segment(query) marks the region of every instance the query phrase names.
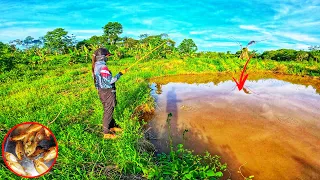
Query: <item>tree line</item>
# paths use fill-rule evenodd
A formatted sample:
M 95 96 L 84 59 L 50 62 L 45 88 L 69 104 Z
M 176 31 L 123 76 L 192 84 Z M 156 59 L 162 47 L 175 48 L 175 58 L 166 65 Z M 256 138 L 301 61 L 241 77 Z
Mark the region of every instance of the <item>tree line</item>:
M 125 56 L 132 56 L 139 55 L 139 52 L 135 51 L 141 51 L 145 49 L 151 49 L 165 41 L 168 41 L 165 47 L 160 50 L 163 52 L 167 52 L 176 50 L 180 53 L 184 53 L 188 54 L 193 53 L 197 51 L 197 47 L 192 39 L 184 39 L 175 50 L 175 42 L 169 38 L 167 34 L 153 35 L 141 34 L 138 39 L 127 37 L 119 37 L 123 32 L 123 26 L 118 22 L 110 22 L 103 27 L 103 33 L 100 37 L 95 35 L 87 39 L 80 41 L 76 41 L 76 37 L 72 34 L 70 36 L 65 29 L 61 28 L 57 28 L 52 31 L 47 32 L 45 36 L 35 39 L 30 36 L 27 37 L 23 40 L 17 39 L 9 42 L 9 43 L 13 49 L 18 49 L 15 47 L 22 46 L 27 50 L 41 48 L 45 50 L 49 53 L 66 54 L 70 52 L 70 49 L 75 48 L 79 50 L 84 48 L 84 46 L 90 50 L 96 46 L 102 47 L 101 46 L 109 48 L 113 52 L 121 58 Z M 160 53 L 160 57 L 162 57 L 164 53 Z
M 209 52 L 197 52 L 198 48 L 193 39 L 184 39 L 177 47 L 175 41 L 169 38 L 168 34 L 163 33 L 158 35 L 141 34 L 138 39 L 130 37 L 121 37 L 123 30 L 122 25 L 118 22 L 110 22 L 102 27 L 103 33 L 101 36 L 95 35 L 87 39 L 78 42 L 75 35 L 68 33 L 64 28 L 57 28 L 48 32 L 42 37 L 36 39 L 28 35 L 24 40 L 18 39 L 14 40 L 6 44 L 0 42 L 0 71 L 4 71 L 12 69 L 16 63 L 21 63 L 34 65 L 43 63 L 47 61 L 49 56 L 53 54 L 56 55 L 66 54 L 70 56 L 70 63 L 83 62 L 89 62 L 92 51 L 100 47 L 105 47 L 109 49 L 113 55 L 111 59 L 116 60 L 124 58 L 131 57 L 138 59 L 156 47 L 165 42 L 165 44 L 149 55 L 147 59 L 178 58 L 220 58 L 233 58 L 238 57 L 243 58 L 250 54 L 254 54 L 255 58 L 276 60 L 277 61 L 312 61 L 319 62 L 320 54 L 320 46 L 311 46 L 308 51 L 285 49 L 266 51 L 260 54 L 255 51 L 249 51 L 246 47 L 233 54 L 229 51 L 225 53 Z M 23 47 L 22 49 L 17 47 Z

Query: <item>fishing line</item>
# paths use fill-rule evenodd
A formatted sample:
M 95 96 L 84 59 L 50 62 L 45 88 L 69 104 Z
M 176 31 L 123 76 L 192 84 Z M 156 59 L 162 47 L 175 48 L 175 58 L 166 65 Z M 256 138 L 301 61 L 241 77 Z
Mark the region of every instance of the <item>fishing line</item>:
M 246 47 L 248 47 L 250 45 L 260 42 L 268 40 L 268 38 L 264 39 L 258 41 L 255 41 L 253 40 L 248 43 Z M 231 38 L 236 41 L 236 43 L 240 46 L 241 50 L 243 46 L 242 45 L 237 39 L 232 36 L 229 36 L 229 38 Z
M 127 68 L 125 69 L 128 70 L 134 66 L 139 62 L 145 58 L 153 52 L 162 46 L 169 41 L 167 40 L 166 40 L 158 46 L 153 49 L 148 53 L 144 56 L 142 57 L 133 64 Z
M 252 90 L 252 89 L 247 86 L 244 87 L 254 94 L 258 95 L 259 96 L 261 95 L 253 91 Z
M 228 95 L 232 93 L 236 88 L 237 86 L 236 85 L 232 87 L 233 88 L 227 91 L 226 90 L 226 94 L 225 92 L 224 95 Z

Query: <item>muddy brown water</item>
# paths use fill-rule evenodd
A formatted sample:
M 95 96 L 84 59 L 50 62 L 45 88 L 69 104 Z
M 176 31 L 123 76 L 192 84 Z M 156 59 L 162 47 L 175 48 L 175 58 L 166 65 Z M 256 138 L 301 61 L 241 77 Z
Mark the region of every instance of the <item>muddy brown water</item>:
M 168 112 L 172 113 L 171 126 L 174 144 L 183 143 L 186 148 L 194 150 L 199 155 L 206 151 L 222 156 L 221 161 L 227 163 L 232 179 L 244 179 L 237 171 L 241 165 L 241 171 L 245 176 L 254 175 L 256 179 L 268 180 L 287 179 L 320 179 L 320 78 L 314 78 L 275 74 L 250 74 L 245 84 L 246 92 L 238 90 L 231 79 L 232 75 L 228 74 L 212 74 L 210 75 L 197 75 L 173 76 L 151 79 L 152 94 L 156 101 L 156 108 L 154 118 L 149 122 L 152 134 L 157 139 L 152 141 L 159 152 L 168 152 L 168 130 L 166 122 Z M 228 178 L 229 174 L 227 171 L 223 180 Z M 183 139 L 183 132 L 187 129 L 188 130 Z

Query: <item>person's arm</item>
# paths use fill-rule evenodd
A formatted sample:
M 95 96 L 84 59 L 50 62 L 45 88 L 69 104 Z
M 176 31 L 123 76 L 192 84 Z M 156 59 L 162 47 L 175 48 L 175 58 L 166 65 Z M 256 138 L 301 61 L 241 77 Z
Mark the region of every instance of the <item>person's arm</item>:
M 120 71 L 116 76 L 112 77 L 110 84 L 111 84 L 115 83 L 118 79 L 119 80 L 122 75 L 122 74 Z
M 100 71 L 101 76 L 103 81 L 108 84 L 110 85 L 114 83 L 118 80 L 119 80 L 122 74 L 120 71 L 116 76 L 112 77 L 110 72 L 108 68 L 105 66 L 103 66 Z

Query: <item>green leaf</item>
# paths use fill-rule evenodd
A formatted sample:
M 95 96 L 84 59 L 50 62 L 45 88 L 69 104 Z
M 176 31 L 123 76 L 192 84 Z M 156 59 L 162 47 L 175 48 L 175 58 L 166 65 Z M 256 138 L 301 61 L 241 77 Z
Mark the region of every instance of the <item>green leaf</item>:
M 221 172 L 217 172 L 216 171 L 215 176 L 220 177 L 224 176 L 223 175 L 223 173 Z
M 166 171 L 164 172 L 162 173 L 168 175 L 169 175 L 173 173 Z
M 207 176 L 210 177 L 215 176 L 215 174 L 213 170 L 208 170 L 206 173 Z
M 192 179 L 193 175 L 192 176 L 192 172 L 190 172 L 184 176 L 188 179 Z

